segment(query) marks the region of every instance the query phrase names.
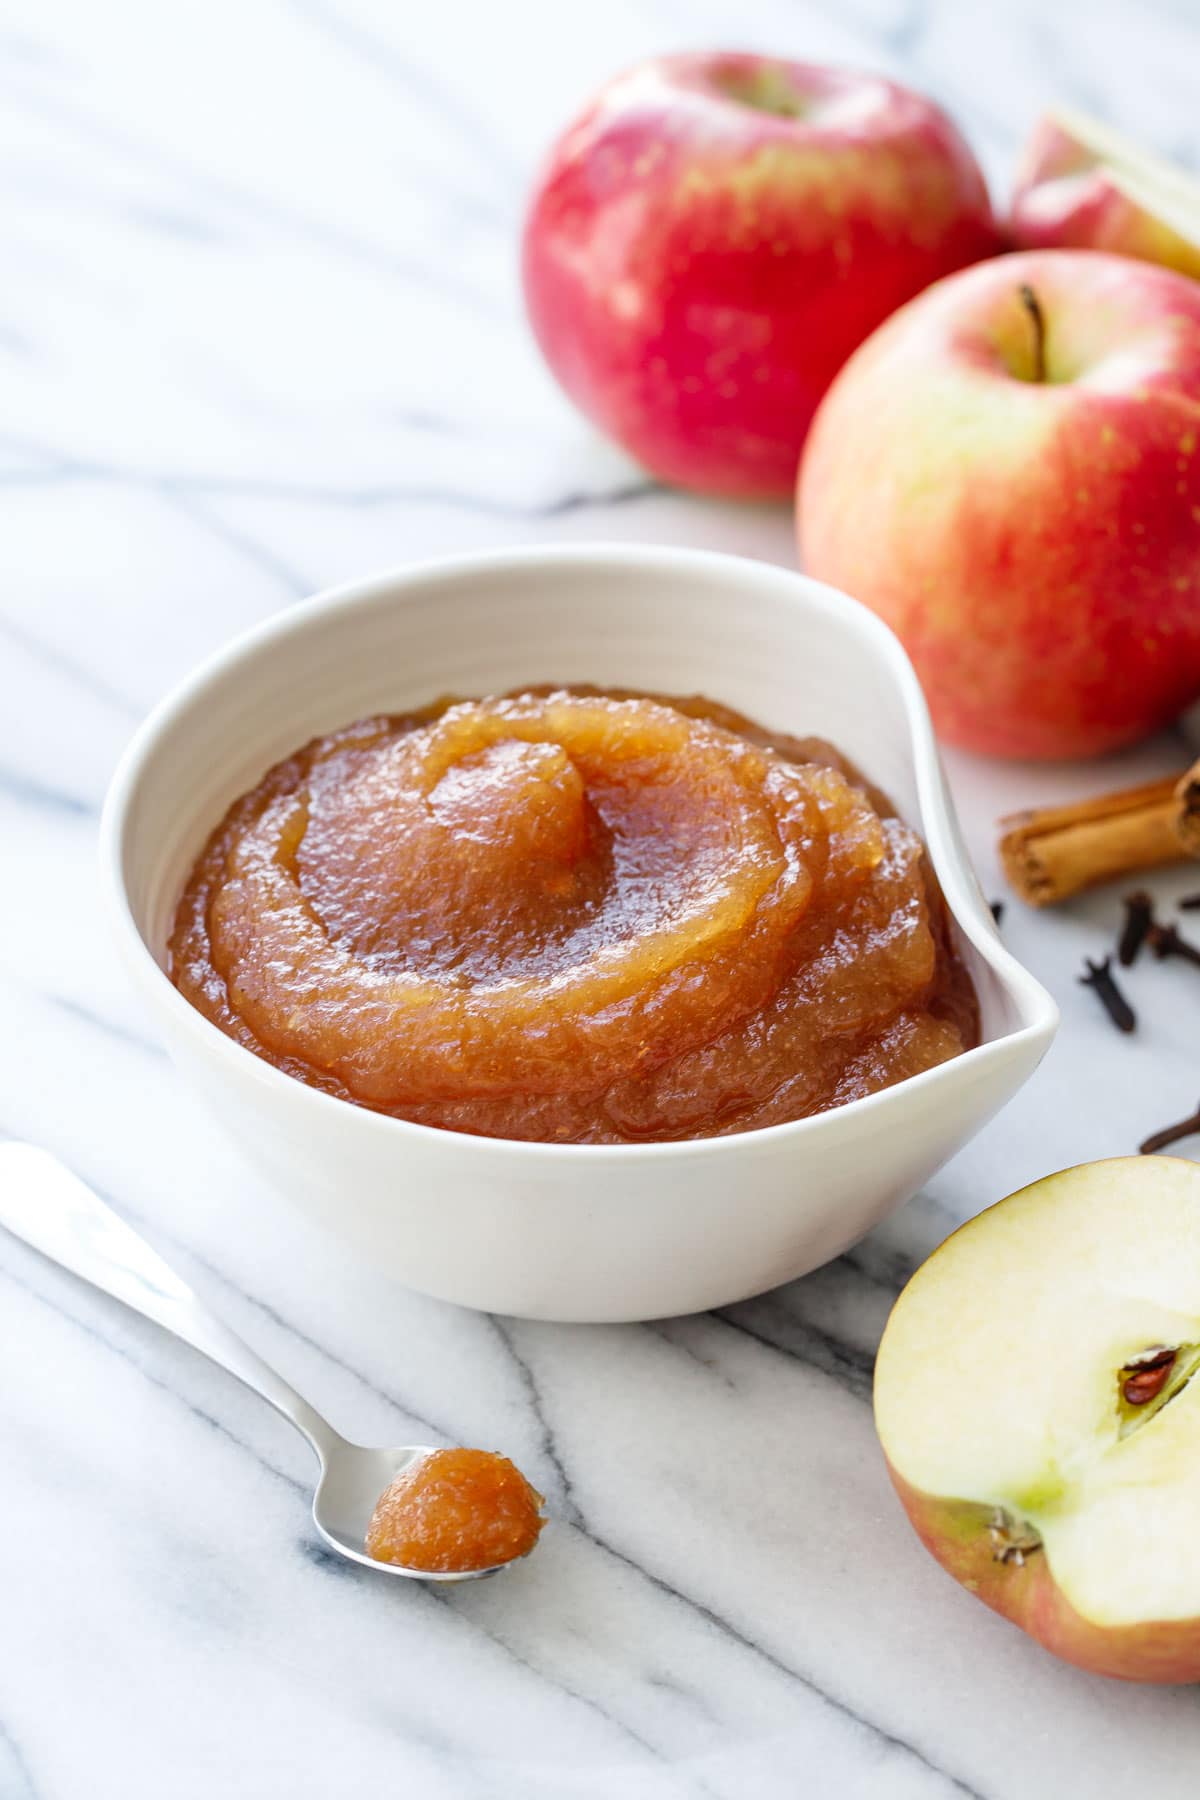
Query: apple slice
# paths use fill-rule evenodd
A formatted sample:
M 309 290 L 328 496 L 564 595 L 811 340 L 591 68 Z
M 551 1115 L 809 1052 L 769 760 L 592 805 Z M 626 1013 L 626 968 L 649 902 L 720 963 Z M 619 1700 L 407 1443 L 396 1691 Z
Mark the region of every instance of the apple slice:
M 1200 182 L 1188 179 L 1177 181 L 1161 181 L 1144 176 L 1135 170 L 1117 167 L 1108 172 L 1113 189 L 1146 218 L 1175 235 L 1180 251 L 1174 265 L 1189 273 L 1200 275 Z
M 923 1543 L 956 1579 L 1055 1653 L 1094 1672 L 1148 1682 L 1195 1682 L 1200 1669 L 1200 1165 L 1153 1155 L 1098 1162 L 1048 1177 L 1002 1201 L 961 1228 L 916 1272 L 892 1311 L 879 1352 L 875 1381 L 875 1420 L 893 1482 Z
M 1071 107 L 1060 105 L 1043 116 L 1065 140 L 1074 145 L 1080 161 L 1101 162 L 1129 170 L 1152 183 L 1196 187 L 1196 178 L 1183 168 L 1144 146 L 1119 129 Z
M 1100 249 L 1161 263 L 1200 278 L 1200 179 L 1133 142 L 1119 131 L 1071 108 L 1060 108 L 1040 119 L 1024 151 L 1015 186 L 1011 222 L 1014 239 L 1021 247 L 1068 247 Z

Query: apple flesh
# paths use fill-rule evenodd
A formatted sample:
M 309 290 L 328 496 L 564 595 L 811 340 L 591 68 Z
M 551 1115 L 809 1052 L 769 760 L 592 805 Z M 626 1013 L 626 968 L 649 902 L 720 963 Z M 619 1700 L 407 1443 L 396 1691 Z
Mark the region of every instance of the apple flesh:
M 1122 134 L 1071 109 L 1060 109 L 1040 119 L 1021 158 L 1012 204 L 1011 225 L 1014 242 L 1022 247 L 1075 247 L 1108 251 L 1165 265 L 1200 279 L 1200 182 L 1168 162 L 1141 149 Z
M 1116 748 L 1169 724 L 1200 692 L 1200 285 L 1152 264 L 1092 252 L 1047 251 L 1006 255 L 952 276 L 910 303 L 854 354 L 822 403 L 803 458 L 798 487 L 798 532 L 807 571 L 867 603 L 894 628 L 915 663 L 940 734 L 951 743 L 989 754 L 1047 759 L 1090 756 Z
M 875 1421 L 894 1485 L 922 1542 L 957 1581 L 1060 1657 L 1099 1674 L 1151 1682 L 1200 1681 L 1200 1225 L 1200 1165 L 1152 1155 L 1093 1163 L 1055 1174 L 1011 1196 L 962 1227 L 921 1267 L 900 1296 L 883 1335 L 875 1375 Z
M 641 65 L 606 87 L 556 144 L 531 199 L 523 241 L 523 279 L 530 322 L 552 371 L 581 410 L 659 478 L 687 487 L 743 497 L 780 497 L 791 493 L 801 444 L 816 404 L 842 361 L 883 318 L 933 280 L 1000 247 L 983 177 L 965 141 L 940 109 L 922 97 L 878 77 L 740 54 L 679 55 Z

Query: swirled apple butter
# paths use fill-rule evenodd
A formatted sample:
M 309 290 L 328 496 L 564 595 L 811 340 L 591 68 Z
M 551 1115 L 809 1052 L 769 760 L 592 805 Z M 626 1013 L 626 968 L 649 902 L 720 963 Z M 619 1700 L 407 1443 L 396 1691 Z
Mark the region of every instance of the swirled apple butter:
M 618 1143 L 720 1135 L 795 1120 L 886 1087 L 955 1056 L 977 1040 L 976 996 L 951 944 L 945 912 L 920 840 L 829 744 L 771 733 L 707 700 L 573 689 L 440 703 L 420 714 L 369 718 L 310 743 L 276 766 L 229 810 L 199 858 L 178 906 L 169 954 L 177 987 L 228 1035 L 289 1074 L 341 1098 L 403 1119 L 462 1132 L 549 1142 Z

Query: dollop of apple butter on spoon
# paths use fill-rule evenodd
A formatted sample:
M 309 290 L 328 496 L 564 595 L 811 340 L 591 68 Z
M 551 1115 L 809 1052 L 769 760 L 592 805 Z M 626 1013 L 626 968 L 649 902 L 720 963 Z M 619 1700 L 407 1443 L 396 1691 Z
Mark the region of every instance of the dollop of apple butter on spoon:
M 502 1566 L 527 1554 L 535 1547 L 544 1523 L 543 1498 L 508 1458 L 479 1448 L 436 1449 L 404 1466 L 380 1497 L 368 1525 L 364 1547 L 374 1560 L 431 1573 L 461 1573 Z
M 321 1462 L 313 1506 L 314 1524 L 329 1548 L 348 1559 L 393 1575 L 440 1582 L 465 1581 L 494 1573 L 533 1550 L 543 1526 L 542 1498 L 509 1459 L 486 1450 L 408 1446 L 377 1450 L 344 1440 L 313 1407 L 205 1307 L 179 1275 L 103 1201 L 49 1153 L 30 1144 L 0 1142 L 0 1224 L 53 1261 L 195 1347 L 267 1400 L 305 1436 Z

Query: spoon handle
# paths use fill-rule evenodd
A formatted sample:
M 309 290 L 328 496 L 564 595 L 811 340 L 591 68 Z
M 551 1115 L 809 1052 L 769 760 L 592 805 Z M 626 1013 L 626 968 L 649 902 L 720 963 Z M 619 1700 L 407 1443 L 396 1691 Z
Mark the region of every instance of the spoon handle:
M 7 1140 L 0 1144 L 0 1223 L 45 1256 L 198 1349 L 269 1402 L 304 1434 L 322 1459 L 341 1440 L 324 1419 L 229 1328 L 207 1311 L 195 1294 L 150 1245 L 49 1152 L 30 1144 Z

